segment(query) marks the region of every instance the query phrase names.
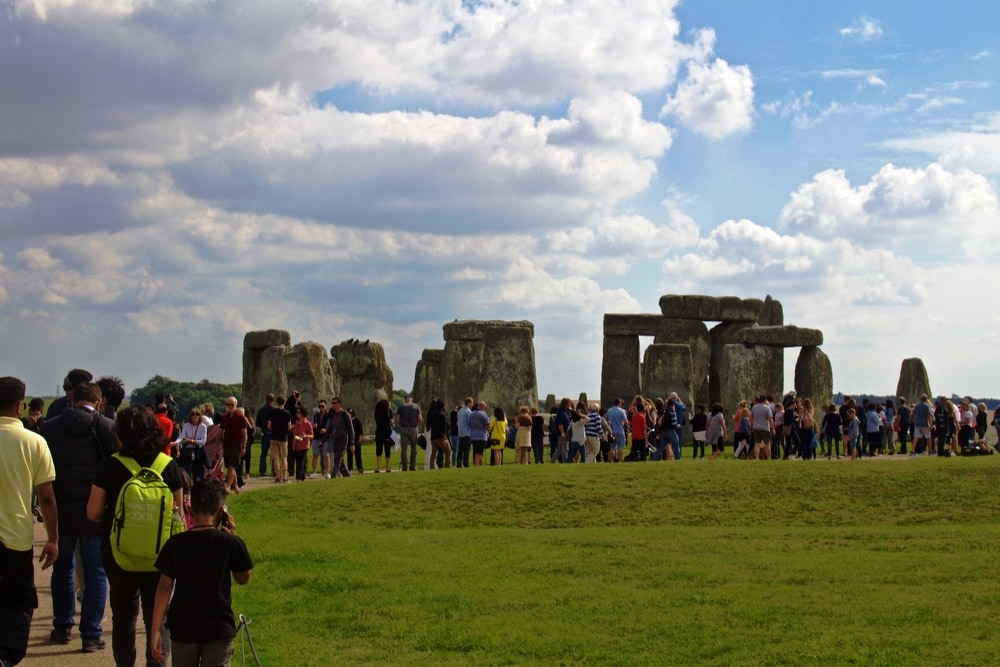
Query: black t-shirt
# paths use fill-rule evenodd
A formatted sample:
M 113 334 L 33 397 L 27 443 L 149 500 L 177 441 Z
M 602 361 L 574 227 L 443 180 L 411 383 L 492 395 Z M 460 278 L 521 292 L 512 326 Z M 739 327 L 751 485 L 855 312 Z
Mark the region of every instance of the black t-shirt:
M 106 498 L 103 519 L 104 527 L 103 540 L 110 548 L 110 537 L 115 509 L 119 493 L 122 487 L 132 478 L 132 474 L 122 462 L 111 456 L 102 460 L 98 466 L 92 483 L 106 492 Z M 161 474 L 165 484 L 173 491 L 183 489 L 183 479 L 181 473 L 181 468 L 173 458 Z M 143 467 L 149 467 L 157 457 L 155 455 L 134 458 Z
M 708 416 L 705 412 L 698 412 L 692 417 L 691 422 L 692 431 L 697 432 L 707 431 Z
M 173 640 L 184 643 L 199 643 L 222 639 L 233 639 L 236 629 L 231 596 L 231 573 L 250 572 L 253 564 L 245 543 L 238 536 L 218 530 L 191 530 L 172 537 L 167 541 L 156 560 L 156 568 L 162 574 L 174 579 L 175 585 L 167 617 L 167 624 Z
M 292 421 L 291 415 L 286 409 L 276 408 L 267 416 L 271 426 L 271 434 L 272 440 L 279 441 L 286 439 L 288 434 L 288 428 Z

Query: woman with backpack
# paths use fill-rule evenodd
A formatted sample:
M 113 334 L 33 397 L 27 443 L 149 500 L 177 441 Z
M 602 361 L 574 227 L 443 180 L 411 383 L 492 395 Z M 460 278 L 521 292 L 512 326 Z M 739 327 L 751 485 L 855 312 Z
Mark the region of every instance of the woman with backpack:
M 182 470 L 175 460 L 164 454 L 165 438 L 153 414 L 140 406 L 131 406 L 117 412 L 115 433 L 119 450 L 117 454 L 102 460 L 97 469 L 87 507 L 88 518 L 92 521 L 103 521 L 104 529 L 101 547 L 102 559 L 109 586 L 109 597 L 112 614 L 112 648 L 116 667 L 132 667 L 136 661 L 136 624 L 139 608 L 135 603 L 139 599 L 146 633 L 145 665 L 165 664 L 154 659 L 149 646 L 153 607 L 159 574 L 153 565 L 163 536 L 136 532 L 143 522 L 137 521 L 134 513 L 130 515 L 131 521 L 116 521 L 116 516 L 129 509 L 124 497 L 128 489 L 136 487 L 137 471 L 141 474 L 151 471 L 158 473 L 160 486 L 148 485 L 147 494 L 160 493 L 165 504 L 172 502 L 173 507 L 165 507 L 170 516 L 165 517 L 168 532 L 174 516 L 183 521 L 183 483 Z M 169 634 L 164 630 L 164 654 L 169 654 Z M 148 559 L 134 554 L 145 551 Z M 143 517 L 153 519 L 154 525 L 159 517 Z

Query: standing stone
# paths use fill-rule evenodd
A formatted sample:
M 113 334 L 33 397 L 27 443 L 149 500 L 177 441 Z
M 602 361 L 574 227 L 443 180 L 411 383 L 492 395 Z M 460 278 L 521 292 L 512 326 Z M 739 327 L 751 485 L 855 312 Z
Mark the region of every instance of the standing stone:
M 243 356 L 243 406 L 256 409 L 264 405 L 266 393 L 286 392 L 284 357 L 290 348 L 290 336 L 287 331 L 271 329 L 264 331 L 252 331 L 245 334 Z
M 931 392 L 927 370 L 921 358 L 907 358 L 902 361 L 899 378 L 896 389 L 896 397 L 906 397 L 908 402 L 917 403 L 921 394 L 926 394 L 930 397 L 934 395 Z
M 299 390 L 301 403 L 310 410 L 315 407 L 321 398 L 329 401 L 336 393 L 336 382 L 325 347 L 316 342 L 301 342 L 291 347 L 284 358 L 284 369 L 287 387 L 286 391 Z
M 393 374 L 386 362 L 383 346 L 379 343 L 367 341 L 362 342 L 351 339 L 333 346 L 329 352 L 336 361 L 336 366 L 340 379 L 339 394 L 343 402 L 344 408 L 354 408 L 356 417 L 361 420 L 366 434 L 374 433 L 373 407 L 378 401 L 392 397 Z
M 696 403 L 709 404 L 709 376 L 711 364 L 712 345 L 709 331 L 704 322 L 693 320 L 662 318 L 653 344 L 681 344 L 689 347 L 691 356 L 691 376 L 684 384 L 689 391 L 681 395 L 686 404 Z M 647 385 L 644 380 L 643 393 L 654 395 Z M 644 378 L 648 376 L 648 371 L 644 371 Z
M 721 384 L 721 401 L 727 413 L 731 413 L 742 399 L 749 401 L 754 395 L 767 394 L 777 397 L 781 395 L 784 372 L 784 357 L 782 348 L 759 346 L 750 347 L 740 344 L 727 344 L 722 346 L 719 373 Z
M 817 424 L 822 424 L 822 416 L 825 407 L 833 402 L 833 385 L 832 368 L 829 358 L 819 347 L 814 346 L 802 347 L 796 363 L 794 377 L 794 385 L 797 395 L 802 398 L 809 398 L 813 403 Z
M 601 406 L 612 406 L 615 398 L 621 397 L 627 406 L 634 396 L 641 392 L 639 339 L 637 335 L 606 336 L 603 341 L 603 353 L 601 387 Z
M 537 405 L 537 384 L 533 340 L 534 326 L 529 321 L 484 321 L 468 320 L 449 323 L 443 326 L 445 342 L 440 372 L 442 380 L 444 399 L 447 405 L 455 405 L 468 396 L 484 400 L 490 408 L 499 405 L 506 411 L 515 410 L 521 405 Z
M 692 375 L 693 361 L 692 349 L 689 345 L 677 344 L 654 344 L 647 347 L 643 362 L 643 396 L 651 398 L 666 398 L 673 392 L 677 392 L 683 402 L 690 406 L 693 401 Z
M 444 397 L 441 373 L 441 367 L 444 351 L 440 349 L 425 349 L 416 365 L 412 391 L 413 400 L 425 410 L 429 408 L 431 401 Z
M 755 323 L 760 327 L 769 326 L 779 326 L 784 324 L 783 319 L 783 308 L 780 302 L 767 295 L 764 300 Z
M 709 376 L 709 398 L 706 405 L 716 402 L 721 402 L 728 412 L 735 410 L 736 404 L 728 404 L 723 399 L 723 387 L 724 381 L 721 373 L 723 366 L 722 353 L 724 346 L 732 344 L 742 344 L 742 331 L 752 325 L 750 323 L 740 322 L 724 322 L 712 328 L 709 333 L 711 342 L 711 354 Z
M 550 393 L 546 395 L 544 406 L 545 413 L 548 413 L 552 408 L 557 406 L 558 404 L 555 394 Z

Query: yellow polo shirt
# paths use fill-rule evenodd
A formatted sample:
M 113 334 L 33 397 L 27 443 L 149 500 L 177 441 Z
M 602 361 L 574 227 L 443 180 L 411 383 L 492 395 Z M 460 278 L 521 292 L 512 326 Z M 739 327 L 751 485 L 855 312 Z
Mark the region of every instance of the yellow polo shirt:
M 32 491 L 34 487 L 55 480 L 55 470 L 47 443 L 43 437 L 25 428 L 19 418 L 0 417 L 0 540 L 8 549 L 16 551 L 31 551 L 34 537 L 34 520 L 31 509 Z

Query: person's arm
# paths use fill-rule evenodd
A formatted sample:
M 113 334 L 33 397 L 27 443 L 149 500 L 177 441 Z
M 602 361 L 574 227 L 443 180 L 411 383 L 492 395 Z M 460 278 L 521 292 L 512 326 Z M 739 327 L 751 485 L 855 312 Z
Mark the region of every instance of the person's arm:
M 174 581 L 173 579 L 161 573 L 156 590 L 153 608 L 153 617 L 151 627 L 150 650 L 154 658 L 159 661 L 163 661 L 162 639 L 161 630 L 168 605 L 172 596 Z
M 206 443 L 207 439 L 207 427 L 203 424 L 197 424 L 194 440 L 194 444 L 198 446 L 204 447 Z
M 46 530 L 46 542 L 39 557 L 43 570 L 51 566 L 58 556 L 58 540 L 59 542 L 57 507 L 52 482 L 46 482 L 36 486 L 40 511 L 42 515 L 44 526 Z
M 101 521 L 103 518 L 107 497 L 106 491 L 102 488 L 92 484 L 90 496 L 88 500 L 86 511 L 88 520 L 96 522 Z
M 180 488 L 173 491 L 173 503 L 178 512 L 181 523 L 185 523 L 184 503 L 183 494 L 183 488 Z

